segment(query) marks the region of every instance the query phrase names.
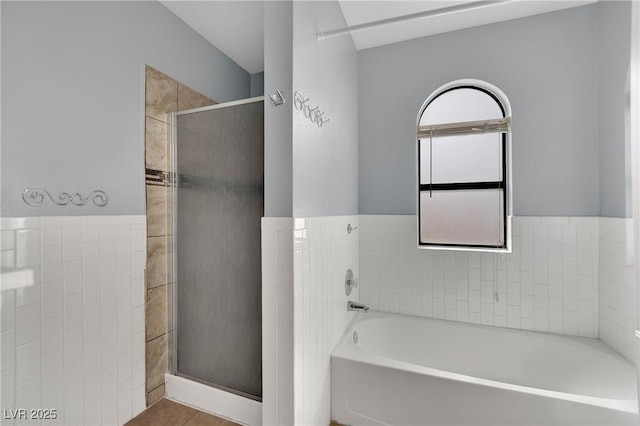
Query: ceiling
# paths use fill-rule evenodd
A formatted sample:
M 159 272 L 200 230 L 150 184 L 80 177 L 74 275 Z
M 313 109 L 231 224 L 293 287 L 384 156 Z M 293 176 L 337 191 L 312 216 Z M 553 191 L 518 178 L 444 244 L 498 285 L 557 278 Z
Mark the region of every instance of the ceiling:
M 264 70 L 263 21 L 263 1 L 191 1 L 161 1 L 161 3 L 212 44 L 219 49 L 248 72 L 252 74 Z
M 534 15 L 583 5 L 595 2 L 595 0 L 585 1 L 572 0 L 568 1 L 552 1 L 537 0 L 533 1 L 513 1 L 501 3 L 487 7 L 438 16 L 391 24 L 376 28 L 352 33 L 353 38 L 356 48 L 360 50 L 436 34 Z M 471 4 L 475 1 L 354 1 L 344 0 L 339 2 L 348 26 L 361 24 L 463 4 Z M 326 31 L 332 29 L 321 29 Z
M 250 73 L 260 72 L 264 70 L 264 48 L 263 44 L 264 18 L 263 1 L 215 1 L 186 1 L 160 1 L 164 5 L 188 25 Z M 515 0 L 483 8 L 392 24 L 372 29 L 351 33 L 355 46 L 359 50 L 441 33 L 579 6 L 594 2 L 597 0 Z M 476 1 L 435 0 L 411 1 L 380 1 L 340 0 L 339 3 L 348 26 L 350 26 L 458 5 L 472 3 Z M 319 28 L 320 31 L 329 31 L 337 28 Z

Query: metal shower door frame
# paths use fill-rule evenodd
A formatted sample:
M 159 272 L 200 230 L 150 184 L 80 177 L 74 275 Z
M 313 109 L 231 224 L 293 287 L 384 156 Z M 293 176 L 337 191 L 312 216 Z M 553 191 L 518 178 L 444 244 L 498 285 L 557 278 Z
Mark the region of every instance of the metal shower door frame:
M 170 261 L 171 267 L 170 282 L 172 283 L 171 292 L 170 310 L 168 343 L 169 347 L 168 354 L 170 358 L 168 361 L 168 369 L 170 374 L 187 378 L 193 381 L 193 377 L 182 375 L 178 372 L 178 356 L 177 337 L 178 329 L 177 325 L 178 319 L 177 297 L 178 285 L 177 239 L 178 213 L 177 199 L 178 183 L 178 174 L 177 170 L 178 160 L 177 144 L 178 140 L 177 127 L 177 123 L 178 117 L 184 115 L 264 101 L 264 96 L 250 98 L 181 111 L 168 113 L 168 120 L 170 128 L 170 140 L 169 161 L 172 166 L 172 171 L 170 176 L 171 190 L 169 191 L 168 200 L 171 206 L 170 212 L 171 237 L 171 257 Z M 227 388 L 223 386 L 213 386 L 228 392 L 253 399 L 255 398 L 242 392 Z

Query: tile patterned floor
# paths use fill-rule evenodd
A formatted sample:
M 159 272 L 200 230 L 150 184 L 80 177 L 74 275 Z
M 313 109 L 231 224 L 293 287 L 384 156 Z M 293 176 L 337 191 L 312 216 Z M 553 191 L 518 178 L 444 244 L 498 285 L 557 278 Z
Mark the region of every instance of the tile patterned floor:
M 158 402 L 144 411 L 136 417 L 124 425 L 127 426 L 241 426 L 236 423 L 199 411 L 195 409 L 175 402 L 167 399 L 163 399 Z

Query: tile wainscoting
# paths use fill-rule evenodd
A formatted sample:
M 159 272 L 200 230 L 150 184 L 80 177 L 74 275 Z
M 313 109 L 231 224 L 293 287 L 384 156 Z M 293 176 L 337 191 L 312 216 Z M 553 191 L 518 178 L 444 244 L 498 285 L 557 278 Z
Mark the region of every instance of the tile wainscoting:
M 599 217 L 513 217 L 513 251 L 509 254 L 417 249 L 416 244 L 417 217 L 412 215 L 361 215 L 360 219 L 361 301 L 376 310 L 512 328 L 591 337 L 598 337 L 598 289 Z
M 262 256 L 262 324 L 263 418 L 263 425 L 268 426 L 275 425 L 292 426 L 294 422 L 294 369 L 293 365 L 294 355 L 293 258 L 293 218 L 273 218 L 263 217 L 262 222 L 261 238 Z
M 263 316 L 263 425 L 330 424 L 330 354 L 354 315 L 346 310 L 347 300 L 359 300 L 357 288 L 348 298 L 345 294 L 344 282 L 347 269 L 351 268 L 357 278 L 359 274 L 358 230 L 347 234 L 347 224 L 358 227 L 358 216 L 341 216 L 337 217 L 291 218 L 262 218 Z
M 330 421 L 330 355 L 356 313 L 346 310 L 348 300 L 359 301 L 359 288 L 354 288 L 350 296 L 345 295 L 345 276 L 348 269 L 352 270 L 355 278 L 359 278 L 359 229 L 347 232 L 348 223 L 354 228 L 359 228 L 359 216 L 347 216 L 295 218 L 294 255 L 293 263 L 294 277 L 293 305 L 294 309 L 294 425 L 328 425 Z
M 108 425 L 123 424 L 145 409 L 145 329 L 144 318 L 145 216 L 93 216 L 1 218 L 2 296 L 2 408 L 45 408 L 57 410 L 57 419 L 45 424 L 84 425 Z M 3 419 L 2 424 L 20 424 L 24 422 Z M 14 280 L 15 274 L 23 274 L 27 281 Z
M 638 290 L 635 273 L 633 241 L 633 220 L 624 218 L 606 218 L 600 217 L 598 286 L 599 294 L 599 338 L 635 364 L 637 340 L 634 334 L 638 324 Z
M 307 218 L 262 218 L 263 299 L 263 425 L 328 424 L 329 418 L 330 354 L 353 316 L 345 310 L 347 299 L 358 300 L 377 310 L 527 330 L 600 338 L 634 363 L 637 296 L 628 247 L 629 219 L 589 217 L 513 217 L 513 251 L 509 254 L 417 249 L 416 244 L 416 216 L 359 215 L 355 216 Z M 344 273 L 350 267 L 361 284 L 349 298 L 344 295 Z M 350 234 L 345 231 L 348 223 L 359 228 Z

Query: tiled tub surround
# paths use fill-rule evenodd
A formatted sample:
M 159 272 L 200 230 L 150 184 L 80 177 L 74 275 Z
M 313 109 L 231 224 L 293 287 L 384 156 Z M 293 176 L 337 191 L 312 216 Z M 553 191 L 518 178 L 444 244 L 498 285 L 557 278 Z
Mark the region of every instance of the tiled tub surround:
M 636 363 L 636 350 L 637 340 L 634 333 L 638 323 L 638 291 L 633 261 L 634 254 L 632 241 L 633 223 L 632 219 L 618 218 L 600 218 L 598 283 L 599 297 L 599 338 L 632 362 Z
M 170 138 L 171 130 L 166 113 L 215 104 L 215 102 L 151 67 L 146 66 L 145 115 L 145 146 L 147 231 L 146 320 L 146 379 L 147 405 L 153 404 L 165 395 L 164 379 L 169 363 L 168 336 L 172 326 L 170 322 L 171 292 L 171 245 L 172 241 L 171 216 L 171 194 L 173 169 Z
M 294 257 L 293 261 L 294 269 L 294 425 L 328 425 L 331 419 L 330 370 L 330 356 L 355 314 L 346 310 L 348 300 L 359 301 L 359 288 L 354 288 L 350 296 L 345 295 L 345 275 L 348 269 L 352 270 L 356 281 L 359 277 L 359 240 L 358 229 L 347 232 L 348 223 L 354 228 L 359 228 L 359 217 L 354 216 L 315 217 L 295 219 Z
M 48 408 L 57 410 L 58 418 L 42 424 L 87 425 L 110 425 L 123 424 L 145 409 L 144 368 L 144 304 L 145 216 L 74 216 L 57 217 L 3 218 L 1 222 L 2 296 L 2 408 Z M 12 282 L 4 273 L 26 271 L 33 274 L 33 285 Z M 2 425 L 23 424 L 3 418 Z
M 513 217 L 513 251 L 509 254 L 417 249 L 416 244 L 416 215 L 360 215 L 361 302 L 369 304 L 374 310 L 513 328 L 598 338 L 598 279 L 599 217 Z
M 346 310 L 347 300 L 359 300 L 357 287 L 348 298 L 344 289 L 345 272 L 351 268 L 357 280 L 359 275 L 358 230 L 347 234 L 347 224 L 358 227 L 358 216 L 341 216 L 337 217 L 289 218 L 262 218 L 263 300 L 263 425 L 330 424 L 330 354 L 354 315 Z
M 261 238 L 262 256 L 262 346 L 263 396 L 263 425 L 294 425 L 294 396 L 293 392 L 294 380 L 294 329 L 293 282 L 294 278 L 293 267 L 293 249 L 294 219 L 263 217 L 262 222 Z

